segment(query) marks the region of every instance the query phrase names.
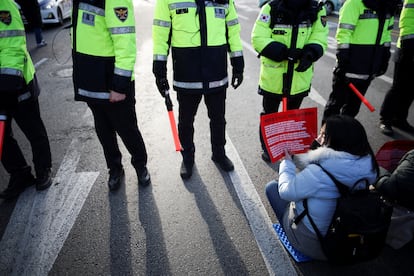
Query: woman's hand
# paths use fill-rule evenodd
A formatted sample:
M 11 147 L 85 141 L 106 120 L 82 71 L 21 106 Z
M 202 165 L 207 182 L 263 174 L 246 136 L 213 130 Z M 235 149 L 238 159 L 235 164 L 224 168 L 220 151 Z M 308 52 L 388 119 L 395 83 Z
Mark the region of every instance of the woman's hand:
M 292 157 L 289 151 L 285 148 L 284 151 L 284 158 L 285 160 L 289 160 L 292 161 Z
M 326 129 L 325 125 L 323 125 L 320 130 L 318 137 L 315 139 L 319 144 L 320 145 L 324 145 L 325 143 L 325 127 Z

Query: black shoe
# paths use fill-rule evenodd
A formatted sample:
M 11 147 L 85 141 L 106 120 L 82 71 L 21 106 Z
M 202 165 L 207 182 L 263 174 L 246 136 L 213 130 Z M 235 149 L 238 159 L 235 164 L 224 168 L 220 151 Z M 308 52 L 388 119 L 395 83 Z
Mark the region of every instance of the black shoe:
M 121 184 L 125 182 L 125 176 L 124 169 L 113 169 L 109 171 L 109 175 L 108 186 L 111 191 L 114 191 L 119 189 L 121 185 Z
M 263 150 L 261 156 L 262 160 L 263 160 L 268 163 L 271 161 L 269 154 L 268 155 L 267 151 L 264 150 L 264 152 Z
M 227 172 L 232 171 L 234 170 L 234 166 L 231 160 L 225 155 L 224 156 L 220 158 L 216 157 L 213 154 L 212 159 L 212 160 L 218 164 L 222 170 L 226 171 Z
M 137 171 L 138 185 L 144 186 L 148 186 L 151 182 L 150 175 L 146 167 L 143 168 L 138 170 Z
M 401 120 L 403 121 L 393 121 L 392 125 L 395 127 L 412 134 L 414 134 L 414 127 L 409 124 L 406 120 Z
M 190 178 L 192 175 L 193 163 L 189 164 L 183 162 L 181 163 L 180 174 L 181 178 L 185 180 Z
M 50 187 L 52 183 L 51 172 L 51 170 L 50 169 L 46 169 L 46 170 L 40 173 L 39 174 L 36 179 L 36 190 L 41 191 L 39 190 L 44 190 Z
M 35 180 L 34 176 L 30 173 L 25 173 L 27 174 L 19 175 L 12 175 L 9 182 L 8 186 L 4 191 L 0 193 L 0 198 L 6 199 L 7 200 L 12 199 L 16 197 L 20 194 L 28 187 L 34 184 Z
M 382 133 L 386 135 L 393 135 L 394 133 L 394 132 L 392 128 L 390 123 L 383 121 L 384 122 L 380 122 L 379 127 Z

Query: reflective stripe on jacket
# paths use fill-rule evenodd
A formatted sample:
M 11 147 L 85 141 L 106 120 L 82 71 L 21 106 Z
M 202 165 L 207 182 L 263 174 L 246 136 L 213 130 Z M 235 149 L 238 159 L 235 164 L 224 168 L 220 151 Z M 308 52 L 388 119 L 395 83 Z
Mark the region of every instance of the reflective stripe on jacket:
M 83 0 L 75 0 L 72 15 L 73 26 L 72 30 L 73 66 L 74 69 L 73 76 L 75 88 L 75 99 L 90 102 L 97 102 L 108 101 L 111 90 L 128 95 L 130 85 L 134 79 L 134 68 L 136 56 L 136 46 L 135 25 L 134 8 L 131 0 L 99 0 L 95 1 Z
M 243 56 L 240 35 L 240 26 L 233 0 L 229 0 L 227 4 L 221 4 L 211 1 L 199 1 L 199 8 L 194 0 L 157 0 L 154 15 L 152 34 L 153 40 L 153 60 L 158 61 L 166 61 L 171 47 L 172 53 L 174 77 L 173 85 L 175 90 L 199 93 L 208 93 L 228 86 L 227 66 L 228 52 L 230 58 Z
M 387 56 L 391 45 L 391 32 L 393 28 L 394 21 L 394 17 L 389 14 L 386 15 L 383 28 L 377 43 L 377 35 L 379 31 L 380 21 L 377 11 L 367 8 L 361 0 L 346 0 L 340 11 L 338 28 L 336 35 L 338 49 L 350 49 L 350 62 L 346 72 L 353 73 L 355 78 L 366 79 L 370 76 L 376 74 L 380 69 L 385 56 Z

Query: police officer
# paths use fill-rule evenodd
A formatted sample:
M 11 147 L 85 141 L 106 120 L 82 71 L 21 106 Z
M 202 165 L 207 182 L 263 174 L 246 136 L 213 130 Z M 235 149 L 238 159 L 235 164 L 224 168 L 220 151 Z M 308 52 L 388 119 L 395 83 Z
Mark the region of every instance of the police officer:
M 412 83 L 412 71 L 414 67 L 414 0 L 406 0 L 403 5 L 403 8 L 400 16 L 399 23 L 400 32 L 395 55 L 395 62 L 393 83 L 391 88 L 386 94 L 380 110 L 380 126 L 381 132 L 387 135 L 392 135 L 393 131 L 392 126 L 396 127 L 400 129 L 414 134 L 414 127 L 407 122 L 407 119 L 410 107 L 414 99 L 414 94 L 412 89 L 408 89 Z
M 332 91 L 326 104 L 323 116 L 323 122 L 328 116 L 340 113 L 354 117 L 358 114 L 361 104 L 360 100 L 349 87 L 350 81 L 364 96 L 373 78 L 382 75 L 386 72 L 390 55 L 391 37 L 391 30 L 393 29 L 394 19 L 393 15 L 397 5 L 397 0 L 346 0 L 340 11 L 338 28 L 336 33 L 337 45 L 337 63 L 333 73 L 333 84 Z
M 233 0 L 157 0 L 154 14 L 153 29 L 153 71 L 158 89 L 163 97 L 169 89 L 167 78 L 167 57 L 171 46 L 174 76 L 173 87 L 177 92 L 177 97 L 179 105 L 179 118 L 178 129 L 182 150 L 183 161 L 181 165 L 180 174 L 183 179 L 191 178 L 194 161 L 195 146 L 193 140 L 194 128 L 193 123 L 200 102 L 203 96 L 208 110 L 208 115 L 210 119 L 210 127 L 212 151 L 212 160 L 218 164 L 224 171 L 232 171 L 234 167 L 232 162 L 225 154 L 225 108 L 226 90 L 228 86 L 227 63 L 227 53 L 229 52 L 231 64 L 233 69 L 231 84 L 235 89 L 242 83 L 244 63 L 238 18 Z
M 136 171 L 139 185 L 145 186 L 150 184 L 150 176 L 146 166 L 147 162 L 147 153 L 142 136 L 138 128 L 135 107 L 135 92 L 134 69 L 136 54 L 135 21 L 132 0 L 75 0 L 73 4 L 72 22 L 73 58 L 73 77 L 75 92 L 75 100 L 86 102 L 93 113 L 97 135 L 103 147 L 104 154 L 109 172 L 108 188 L 112 191 L 117 190 L 124 181 L 125 177 L 123 166 L 121 161 L 122 157 L 117 141 L 116 133 L 120 136 L 132 157 L 131 162 Z
M 261 66 L 258 93 L 263 96 L 262 104 L 263 108 L 262 115 L 277 112 L 283 96 L 287 98 L 287 109 L 298 109 L 310 90 L 313 73 L 313 63 L 322 56 L 327 46 L 328 28 L 326 22 L 326 12 L 323 5 L 313 0 L 275 0 L 263 5 L 260 13 L 254 25 L 251 38 L 253 46 L 260 56 Z M 260 131 L 260 137 L 262 148 L 262 159 L 267 162 L 271 161 Z
M 40 91 L 35 74 L 35 69 L 26 47 L 26 39 L 24 26 L 19 12 L 15 3 L 11 0 L 1 0 L 0 5 L 0 105 L 1 115 L 6 121 L 3 149 L 1 159 L 6 171 L 10 174 L 10 178 L 7 189 L 0 193 L 1 198 L 11 199 L 17 196 L 29 186 L 35 184 L 37 190 L 44 190 L 52 184 L 51 173 L 51 154 L 48 136 L 40 115 L 38 96 Z M 27 163 L 19 146 L 13 136 L 12 129 L 12 122 L 13 118 L 31 144 L 34 167 L 36 175 L 36 180 L 31 172 L 31 168 Z

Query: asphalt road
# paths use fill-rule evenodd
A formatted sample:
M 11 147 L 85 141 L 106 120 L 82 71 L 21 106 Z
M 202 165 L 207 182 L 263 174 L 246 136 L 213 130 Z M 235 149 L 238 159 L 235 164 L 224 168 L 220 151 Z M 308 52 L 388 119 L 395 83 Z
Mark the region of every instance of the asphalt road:
M 209 140 L 209 124 L 205 106 L 201 103 L 195 124 L 196 164 L 193 176 L 189 181 L 183 181 L 179 175 L 181 156 L 175 151 L 164 102 L 157 91 L 151 71 L 152 63 L 151 25 L 154 1 L 136 0 L 137 42 L 136 87 L 137 111 L 139 126 L 145 140 L 149 157 L 148 167 L 152 177 L 152 185 L 146 188 L 138 187 L 134 171 L 129 162 L 130 157 L 122 144 L 127 184 L 115 193 L 110 193 L 106 185 L 107 171 L 101 148 L 94 131 L 92 117 L 84 103 L 74 102 L 71 76 L 70 41 L 69 31 L 56 26 L 45 28 L 44 34 L 49 46 L 39 49 L 35 48 L 34 33 L 28 33 L 28 47 L 37 69 L 37 74 L 42 90 L 40 101 L 42 113 L 48 132 L 52 149 L 54 185 L 46 191 L 37 192 L 31 187 L 15 201 L 0 201 L 0 275 L 272 275 L 362 275 L 414 275 L 414 269 L 411 265 L 414 250 L 410 246 L 397 251 L 387 247 L 377 260 L 353 266 L 335 267 L 319 262 L 295 263 L 281 246 L 272 228 L 275 219 L 264 193 L 265 184 L 277 176 L 278 164 L 267 164 L 261 160 L 258 134 L 261 97 L 256 93 L 260 64 L 250 43 L 251 29 L 259 11 L 254 0 L 239 0 L 237 4 L 242 30 L 246 68 L 243 85 L 236 90 L 229 87 L 227 97 L 227 153 L 236 165 L 233 173 L 222 172 L 211 160 L 211 150 Z M 363 106 L 357 117 L 366 128 L 374 151 L 387 141 L 395 139 L 413 139 L 414 137 L 398 130 L 393 137 L 383 136 L 378 129 L 379 109 L 383 98 L 391 84 L 393 67 L 391 62 L 387 74 L 373 82 L 366 96 L 376 109 L 373 113 Z M 330 92 L 332 69 L 334 65 L 336 19 L 333 15 L 330 19 L 329 47 L 326 54 L 316 63 L 312 94 L 304 101 L 303 107 L 317 107 L 319 117 Z M 15 134 L 30 163 L 30 145 L 16 126 Z M 7 186 L 8 176 L 0 167 L 0 190 Z M 409 123 L 414 124 L 414 108 L 410 109 Z M 172 92 L 174 107 L 177 111 L 176 93 Z

